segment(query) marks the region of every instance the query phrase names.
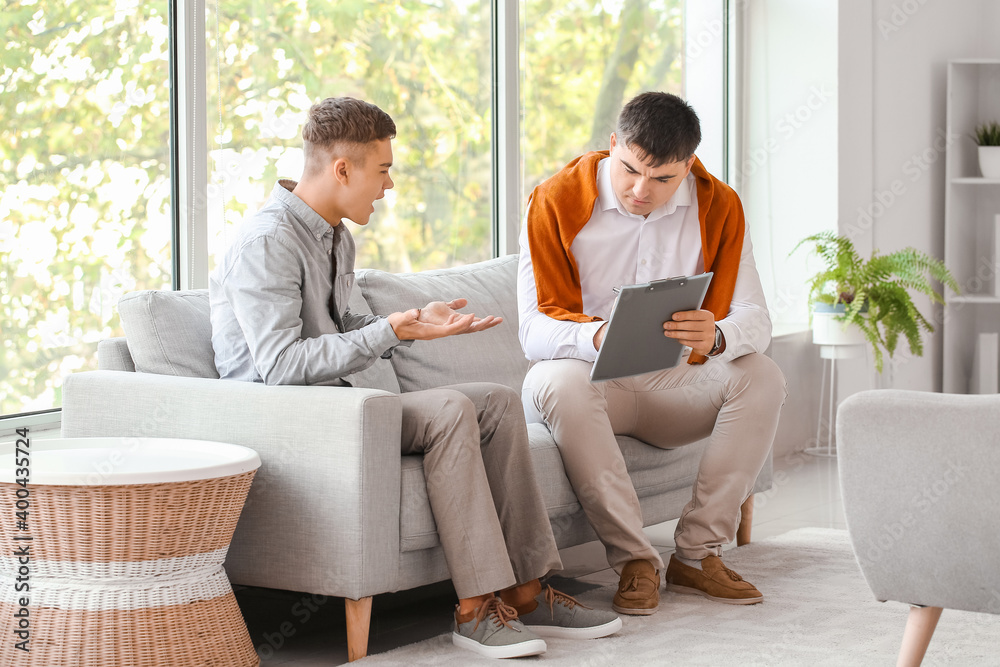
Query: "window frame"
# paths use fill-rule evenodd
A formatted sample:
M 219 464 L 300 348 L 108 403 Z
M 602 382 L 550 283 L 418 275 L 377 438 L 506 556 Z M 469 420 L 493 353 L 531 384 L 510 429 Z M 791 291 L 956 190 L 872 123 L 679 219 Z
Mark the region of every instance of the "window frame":
M 493 45 L 494 101 L 492 144 L 494 195 L 493 200 L 493 257 L 518 253 L 518 238 L 520 223 L 520 67 L 519 59 L 520 0 L 493 0 Z

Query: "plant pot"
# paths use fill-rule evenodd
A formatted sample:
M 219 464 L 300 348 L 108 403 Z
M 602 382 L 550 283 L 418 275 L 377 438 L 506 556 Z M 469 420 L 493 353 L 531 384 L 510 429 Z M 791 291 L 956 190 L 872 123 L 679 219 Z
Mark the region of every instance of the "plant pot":
M 844 329 L 844 323 L 835 319 L 846 312 L 846 307 L 843 303 L 835 306 L 821 303 L 814 304 L 812 327 L 813 337 L 813 343 L 819 345 L 866 345 L 867 341 L 859 328 L 853 324 Z
M 978 152 L 980 169 L 984 178 L 993 179 L 1000 179 L 1000 146 L 978 146 Z

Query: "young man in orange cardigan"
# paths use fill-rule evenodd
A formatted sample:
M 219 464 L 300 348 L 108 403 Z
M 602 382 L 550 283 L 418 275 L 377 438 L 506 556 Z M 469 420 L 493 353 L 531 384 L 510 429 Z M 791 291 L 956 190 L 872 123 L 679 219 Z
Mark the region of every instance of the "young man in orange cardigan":
M 708 173 L 694 154 L 702 136 L 696 112 L 679 97 L 663 93 L 643 93 L 627 103 L 610 138 L 610 152 L 585 153 L 533 190 L 522 235 L 518 283 L 521 343 L 532 366 L 524 382 L 523 398 L 528 416 L 547 423 L 558 446 L 571 484 L 621 580 L 612 607 L 621 614 L 649 615 L 658 609 L 660 576 L 665 564 L 644 533 L 640 506 L 615 435 L 628 435 L 660 448 L 674 448 L 708 437 L 690 501 L 684 509 L 675 532 L 676 549 L 664 574 L 669 589 L 732 604 L 754 604 L 764 599 L 760 592 L 721 562 L 722 546 L 735 539 L 741 509 L 772 446 L 786 383 L 778 367 L 763 353 L 770 342 L 771 326 L 739 198 L 731 188 Z M 604 337 L 617 286 L 714 271 L 702 309 L 677 313 L 663 325 L 664 333 L 691 349 L 688 358 L 676 368 L 629 378 L 591 384 L 588 376 Z

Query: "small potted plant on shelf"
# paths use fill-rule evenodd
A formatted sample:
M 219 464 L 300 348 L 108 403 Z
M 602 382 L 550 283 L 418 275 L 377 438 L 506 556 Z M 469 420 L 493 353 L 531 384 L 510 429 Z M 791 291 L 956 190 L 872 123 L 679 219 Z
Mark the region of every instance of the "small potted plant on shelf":
M 793 249 L 793 253 L 804 244 L 814 243 L 814 252 L 825 262 L 825 267 L 809 281 L 810 322 L 814 332 L 814 343 L 830 345 L 867 342 L 872 347 L 876 371 L 882 373 L 884 350 L 892 358 L 901 335 L 906 338 L 911 352 L 917 356 L 923 355 L 922 331 L 933 332 L 933 326 L 917 309 L 910 296 L 911 291 L 929 296 L 933 302 L 944 303 L 943 297 L 931 286 L 931 279 L 940 282 L 959 293 L 957 282 L 941 261 L 910 247 L 888 254 L 873 253 L 867 261 L 860 256 L 849 239 L 829 231 L 806 237 Z M 829 337 L 834 328 L 832 320 L 838 323 L 840 330 L 848 334 L 847 340 Z M 830 322 L 824 334 L 818 320 Z
M 975 130 L 973 136 L 978 146 L 978 154 L 981 173 L 984 178 L 995 179 L 1000 179 L 1000 122 L 992 121 L 978 126 Z

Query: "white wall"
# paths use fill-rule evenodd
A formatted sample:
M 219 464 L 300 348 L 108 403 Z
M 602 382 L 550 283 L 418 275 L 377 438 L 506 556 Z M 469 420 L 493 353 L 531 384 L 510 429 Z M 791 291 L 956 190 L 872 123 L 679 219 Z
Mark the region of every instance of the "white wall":
M 944 176 L 944 147 L 946 66 L 949 59 L 968 57 L 1000 57 L 1000 3 L 992 0 L 840 0 L 840 79 L 841 84 L 839 156 L 841 181 L 839 226 L 841 233 L 851 235 L 864 253 L 872 248 L 890 252 L 908 245 L 943 258 Z M 941 389 L 941 341 L 940 330 L 925 341 L 925 355 L 919 359 L 900 354 L 890 373 L 895 388 L 936 391 Z M 940 309 L 932 309 L 926 298 L 916 304 L 925 314 L 940 318 Z M 866 379 L 855 377 L 852 382 L 858 389 L 867 386 Z M 850 381 L 844 389 L 851 392 Z
M 741 4 L 745 10 L 747 86 L 758 81 L 756 90 L 747 90 L 748 126 L 743 137 L 744 162 L 775 122 L 775 108 L 794 102 L 795 79 L 808 80 L 811 67 L 799 67 L 797 62 L 823 64 L 817 46 L 836 59 L 835 202 L 824 206 L 836 211 L 836 227 L 850 236 L 864 255 L 874 248 L 889 252 L 909 245 L 943 258 L 944 164 L 939 136 L 945 125 L 946 64 L 949 59 L 968 57 L 1000 58 L 1000 3 L 996 0 L 837 0 L 835 17 L 830 17 L 830 3 L 768 0 Z M 823 137 L 814 137 L 807 126 L 766 158 L 774 174 L 767 193 L 754 190 L 763 182 L 751 172 L 742 187 L 763 280 L 771 286 L 772 311 L 780 305 L 782 278 L 766 274 L 799 275 L 800 267 L 787 261 L 769 240 L 771 233 L 762 221 L 798 238 L 809 232 L 788 216 L 801 177 L 783 163 L 783 157 L 796 158 L 787 162 L 826 175 L 831 164 L 822 149 L 811 158 L 801 152 L 823 144 Z M 820 366 L 816 350 L 805 336 L 790 335 L 774 339 L 772 354 L 787 376 L 790 391 L 775 444 L 775 456 L 804 448 L 815 433 Z M 882 386 L 930 391 L 941 389 L 941 337 L 939 333 L 925 339 L 925 357 L 912 359 L 903 351 L 882 379 Z M 873 386 L 870 365 L 858 360 L 842 363 L 839 398 Z M 809 122 L 829 133 L 829 121 L 822 108 Z M 941 315 L 924 299 L 917 306 L 933 318 Z M 836 28 L 836 42 L 828 40 L 831 22 Z M 772 53 L 764 70 L 754 69 Z

